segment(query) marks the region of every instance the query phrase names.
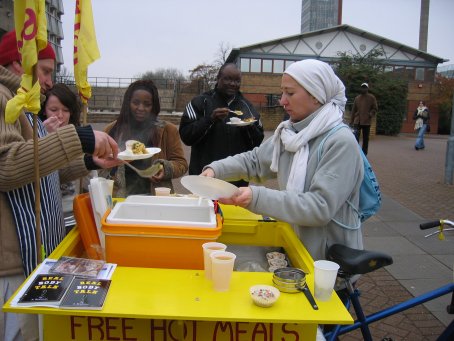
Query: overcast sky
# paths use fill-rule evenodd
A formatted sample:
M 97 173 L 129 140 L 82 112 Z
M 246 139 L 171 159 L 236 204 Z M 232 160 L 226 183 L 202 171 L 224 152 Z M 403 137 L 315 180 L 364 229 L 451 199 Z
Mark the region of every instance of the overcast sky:
M 215 59 L 221 43 L 235 48 L 284 37 L 300 33 L 301 0 L 232 0 L 228 1 L 210 0 L 132 0 L 127 2 L 120 0 L 92 0 L 95 26 L 101 58 L 89 66 L 88 77 L 133 77 L 147 71 L 153 71 L 159 68 L 177 68 L 187 75 L 189 70 L 202 63 L 210 63 Z M 343 15 L 342 22 L 418 49 L 419 33 L 420 0 L 343 0 Z M 451 61 L 445 64 L 454 64 L 454 0 L 431 0 L 427 52 Z M 73 30 L 74 18 L 74 1 L 64 1 L 65 14 L 62 16 L 65 38 L 62 42 L 65 67 L 72 73 Z

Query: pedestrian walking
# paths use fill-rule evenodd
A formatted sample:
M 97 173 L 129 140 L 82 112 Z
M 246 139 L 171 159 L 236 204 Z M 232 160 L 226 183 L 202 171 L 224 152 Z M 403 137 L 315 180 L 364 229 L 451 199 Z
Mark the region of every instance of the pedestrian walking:
M 351 126 L 353 126 L 356 139 L 359 142 L 360 135 L 362 134 L 362 149 L 365 155 L 367 155 L 368 151 L 369 138 L 370 134 L 370 130 L 372 119 L 375 116 L 378 109 L 377 101 L 374 95 L 369 93 L 369 87 L 368 83 L 361 83 L 361 94 L 355 97 L 351 114 Z

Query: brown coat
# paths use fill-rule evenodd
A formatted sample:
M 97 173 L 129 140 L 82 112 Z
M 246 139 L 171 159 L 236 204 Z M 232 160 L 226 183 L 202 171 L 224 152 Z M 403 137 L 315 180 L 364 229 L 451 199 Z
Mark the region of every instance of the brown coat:
M 369 93 L 357 95 L 354 101 L 353 106 L 351 113 L 351 124 L 356 125 L 371 125 L 371 119 L 375 116 L 378 109 L 377 102 L 375 96 Z
M 150 182 L 150 193 L 154 195 L 154 187 L 170 187 L 173 191 L 172 179 L 183 176 L 188 171 L 188 164 L 185 158 L 181 141 L 177 127 L 171 123 L 163 121 L 159 121 L 159 126 L 157 130 L 158 138 L 157 136 L 158 145 L 153 147 L 157 147 L 162 150 L 151 158 L 153 163 L 158 161 L 163 164 L 165 173 L 164 178 L 161 182 L 157 183 Z M 125 196 L 126 190 L 121 186 L 125 186 L 125 181 L 121 179 L 121 176 L 124 176 L 124 166 L 119 166 L 118 173 L 120 175 L 120 179 L 113 179 L 117 182 L 116 186 L 117 190 L 114 194 L 116 196 Z M 109 133 L 115 125 L 116 121 L 115 121 L 107 125 L 104 131 Z M 120 149 L 125 146 L 119 146 Z M 105 175 L 105 172 L 100 175 Z

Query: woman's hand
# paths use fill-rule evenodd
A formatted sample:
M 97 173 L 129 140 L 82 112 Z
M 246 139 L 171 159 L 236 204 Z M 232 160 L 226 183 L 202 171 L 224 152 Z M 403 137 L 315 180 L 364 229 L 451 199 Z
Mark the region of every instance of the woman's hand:
M 48 133 L 52 133 L 56 131 L 60 126 L 60 122 L 57 117 L 53 116 L 52 116 L 43 121 L 43 125 L 45 126 L 46 130 Z
M 222 204 L 226 204 L 238 206 L 245 208 L 246 207 L 251 203 L 252 199 L 252 191 L 250 187 L 240 187 L 238 192 L 236 194 L 229 198 L 220 198 L 219 200 Z
M 207 168 L 199 175 L 203 176 L 210 177 L 214 178 L 215 176 L 214 170 L 211 168 Z
M 151 177 L 150 180 L 154 183 L 158 183 L 162 181 L 164 179 L 165 173 L 164 167 L 161 164 L 161 168 L 158 172 L 158 173 Z

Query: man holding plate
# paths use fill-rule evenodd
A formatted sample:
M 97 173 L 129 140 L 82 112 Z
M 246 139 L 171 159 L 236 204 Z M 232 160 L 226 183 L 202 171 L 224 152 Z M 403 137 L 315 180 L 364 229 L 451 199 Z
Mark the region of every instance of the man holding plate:
M 191 146 L 191 152 L 189 168 L 189 175 L 199 175 L 204 166 L 214 161 L 248 151 L 261 144 L 264 137 L 263 128 L 260 119 L 260 115 L 253 106 L 240 92 L 241 72 L 234 63 L 227 63 L 220 68 L 217 78 L 217 82 L 214 89 L 192 99 L 186 106 L 180 123 L 179 132 L 182 140 L 186 145 Z M 247 182 L 243 180 L 231 182 L 238 186 L 247 186 Z M 240 118 L 239 122 L 231 122 L 230 118 Z

